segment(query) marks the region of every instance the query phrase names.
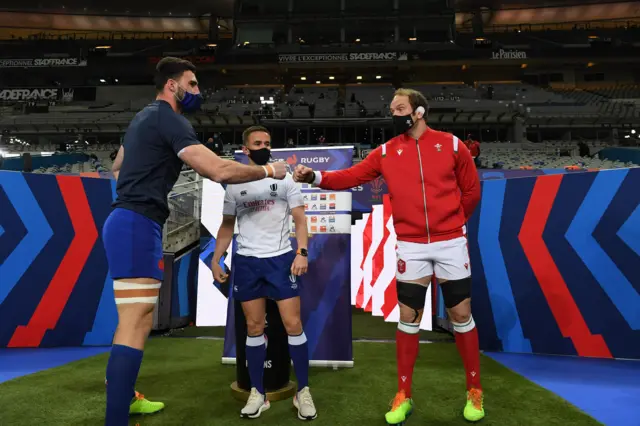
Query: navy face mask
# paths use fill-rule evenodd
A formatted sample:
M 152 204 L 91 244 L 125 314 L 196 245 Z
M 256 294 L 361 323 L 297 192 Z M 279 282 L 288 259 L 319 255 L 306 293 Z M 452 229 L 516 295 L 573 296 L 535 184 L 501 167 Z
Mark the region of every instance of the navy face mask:
M 176 99 L 180 105 L 181 109 L 184 113 L 194 112 L 200 110 L 203 99 L 202 95 L 200 94 L 195 95 L 183 89 L 182 88 L 183 93 L 181 99 L 176 93 Z

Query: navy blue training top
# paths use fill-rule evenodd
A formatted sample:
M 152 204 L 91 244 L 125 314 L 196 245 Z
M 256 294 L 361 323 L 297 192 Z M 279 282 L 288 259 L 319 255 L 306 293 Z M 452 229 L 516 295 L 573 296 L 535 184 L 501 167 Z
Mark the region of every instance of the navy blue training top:
M 117 182 L 117 197 L 112 206 L 131 210 L 149 218 L 162 226 L 169 216 L 168 195 L 179 177 L 183 163 L 177 155 L 183 148 L 200 143 L 190 122 L 180 114 L 176 113 L 166 101 L 156 100 L 139 112 L 131 122 L 124 137 L 124 156 Z

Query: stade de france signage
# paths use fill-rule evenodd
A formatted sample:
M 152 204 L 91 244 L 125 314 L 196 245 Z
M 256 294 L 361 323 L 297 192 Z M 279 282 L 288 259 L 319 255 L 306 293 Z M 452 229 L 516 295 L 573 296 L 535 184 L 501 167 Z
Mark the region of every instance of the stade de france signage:
M 4 59 L 0 58 L 0 68 L 34 68 L 57 67 L 82 67 L 87 66 L 87 61 L 79 58 L 22 58 Z
M 376 53 L 372 52 L 368 52 L 366 53 L 338 53 L 316 54 L 279 54 L 278 59 L 279 63 L 307 63 L 330 62 L 341 62 L 386 61 L 407 60 L 407 53 L 389 52 Z
M 527 55 L 525 51 L 515 50 L 508 50 L 500 49 L 496 52 L 492 52 L 492 56 L 491 59 L 496 60 L 524 59 L 527 59 Z
M 53 100 L 61 100 L 68 101 L 73 100 L 73 89 L 47 88 L 16 88 L 12 89 L 0 89 L 0 101 L 30 101 Z

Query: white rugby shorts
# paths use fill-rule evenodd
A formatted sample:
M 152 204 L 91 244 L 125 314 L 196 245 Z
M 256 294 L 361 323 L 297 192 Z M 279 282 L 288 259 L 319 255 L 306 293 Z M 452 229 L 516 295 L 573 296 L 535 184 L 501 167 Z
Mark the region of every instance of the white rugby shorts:
M 456 280 L 467 278 L 471 275 L 471 269 L 467 241 L 465 236 L 454 239 L 426 244 L 400 241 L 397 242 L 397 259 L 396 280 L 401 281 L 408 281 L 434 275 L 437 279 Z

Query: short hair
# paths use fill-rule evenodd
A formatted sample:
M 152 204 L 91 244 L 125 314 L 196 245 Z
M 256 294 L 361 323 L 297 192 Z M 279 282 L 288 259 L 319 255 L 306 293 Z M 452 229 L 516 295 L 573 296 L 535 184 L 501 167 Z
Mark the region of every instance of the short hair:
M 428 102 L 425 96 L 420 92 L 414 89 L 406 88 L 400 88 L 395 91 L 394 96 L 407 96 L 410 104 L 414 112 L 418 107 L 422 106 L 425 110 L 424 115 L 422 116 L 426 117 L 428 113 L 429 107 Z
M 252 133 L 259 132 L 264 132 L 271 136 L 269 131 L 266 127 L 257 125 L 256 126 L 252 126 L 244 130 L 242 136 L 244 146 L 248 144 L 249 137 Z
M 189 71 L 196 72 L 196 67 L 190 61 L 174 57 L 165 57 L 159 61 L 156 67 L 156 71 L 154 79 L 155 87 L 158 92 L 162 91 L 168 80 L 172 79 L 176 80 L 180 78 L 185 71 Z

